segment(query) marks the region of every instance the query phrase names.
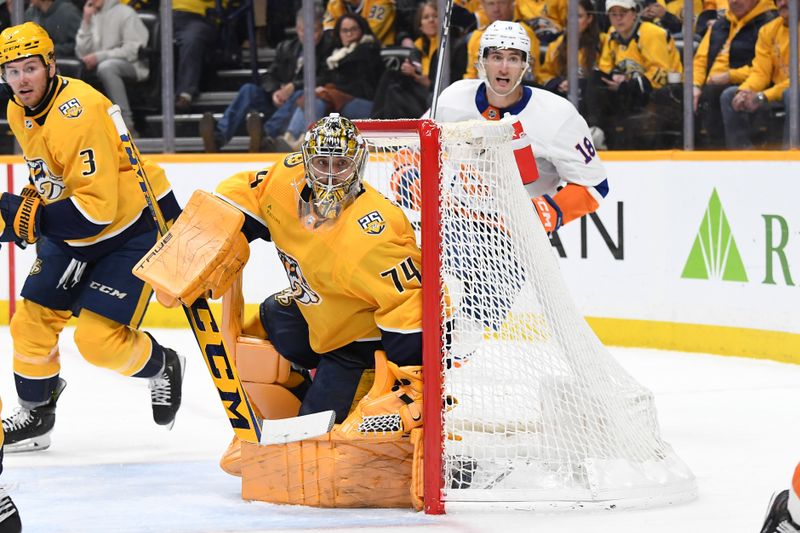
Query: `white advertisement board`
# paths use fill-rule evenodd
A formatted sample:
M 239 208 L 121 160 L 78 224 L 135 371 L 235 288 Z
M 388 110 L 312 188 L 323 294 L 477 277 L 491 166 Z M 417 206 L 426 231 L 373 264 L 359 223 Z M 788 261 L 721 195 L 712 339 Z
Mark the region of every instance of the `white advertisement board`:
M 800 214 L 794 197 L 800 192 L 800 163 L 769 161 L 645 161 L 641 162 L 608 162 L 610 193 L 596 215 L 569 224 L 551 240 L 561 256 L 562 270 L 579 308 L 588 316 L 609 317 L 742 327 L 800 333 L 800 292 L 795 285 L 800 281 Z
M 720 328 L 722 338 L 735 339 L 729 334 L 743 329 L 780 333 L 779 342 L 791 341 L 789 351 L 800 345 L 800 282 L 800 213 L 795 204 L 800 192 L 800 160 L 778 161 L 774 154 L 716 153 L 703 160 L 703 153 L 664 157 L 641 155 L 626 161 L 619 154 L 606 160 L 611 191 L 596 214 L 571 223 L 550 238 L 555 253 L 559 254 L 562 271 L 578 307 L 585 316 L 616 320 L 622 329 L 632 321 L 642 324 L 680 324 Z M 276 159 L 268 154 L 262 159 L 239 160 L 223 157 L 164 156 L 161 161 L 182 204 L 196 188 L 212 191 L 218 181 L 238 171 L 260 168 Z M 253 245 L 251 259 L 244 273 L 245 302 L 254 304 L 286 286 L 286 278 L 270 243 Z M 17 292 L 33 260 L 33 251 L 16 252 L 16 288 Z M 15 190 L 23 185 L 28 175 L 23 164 L 14 164 Z M 8 269 L 2 269 L 0 298 L 8 300 Z M 670 342 L 668 346 L 692 350 L 691 343 Z M 3 247 L 2 261 L 8 265 L 7 246 Z M 700 330 L 699 337 L 712 330 Z M 678 328 L 673 335 L 683 335 Z

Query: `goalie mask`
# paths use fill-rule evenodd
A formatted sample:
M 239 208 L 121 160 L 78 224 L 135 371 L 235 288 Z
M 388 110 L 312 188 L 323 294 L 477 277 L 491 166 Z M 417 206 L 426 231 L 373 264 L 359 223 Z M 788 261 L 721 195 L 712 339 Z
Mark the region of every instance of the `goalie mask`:
M 333 112 L 332 114 L 319 120 L 305 135 L 302 150 L 305 168 L 305 189 L 301 194 L 301 211 L 306 206 L 305 212 L 301 212 L 301 216 L 313 215 L 318 221 L 315 227 L 328 220 L 335 219 L 358 195 L 361 190 L 361 176 L 367 153 L 366 144 L 353 122 Z
M 506 96 L 512 93 L 520 84 L 530 65 L 530 55 L 531 41 L 525 29 L 519 23 L 506 21 L 495 21 L 489 25 L 481 36 L 477 69 L 480 78 L 486 81 L 487 88 L 500 96 Z M 523 66 L 518 77 L 513 83 L 510 89 L 503 93 L 496 92 L 486 74 L 485 61 L 490 52 L 498 49 L 509 49 L 521 51 Z

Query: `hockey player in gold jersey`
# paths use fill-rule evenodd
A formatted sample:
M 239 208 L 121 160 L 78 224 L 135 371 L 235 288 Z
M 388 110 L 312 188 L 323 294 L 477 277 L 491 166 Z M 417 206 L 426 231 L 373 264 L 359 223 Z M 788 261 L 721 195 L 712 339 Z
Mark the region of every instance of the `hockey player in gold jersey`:
M 421 364 L 421 298 L 420 255 L 412 227 L 402 211 L 361 179 L 367 154 L 366 145 L 352 121 L 334 114 L 319 120 L 305 136 L 302 152 L 291 154 L 268 170 L 235 174 L 220 184 L 215 194 L 246 214 L 243 231 L 248 240 L 263 238 L 274 242 L 289 279 L 290 289 L 269 297 L 260 307 L 260 321 L 269 339 L 280 354 L 304 369 L 316 368 L 314 380 L 302 395 L 301 415 L 333 408 L 338 423 L 346 418 L 363 370 L 372 366 L 376 349 L 384 349 L 389 360 L 401 367 Z
M 41 27 L 31 22 L 5 29 L 0 35 L 0 64 L 5 85 L 14 94 L 6 110 L 10 127 L 21 146 L 29 171 L 29 182 L 20 195 L 4 193 L 0 199 L 0 242 L 38 242 L 36 259 L 21 292 L 22 300 L 11 322 L 15 382 L 21 408 L 3 422 L 7 450 L 46 449 L 55 419 L 55 403 L 65 384 L 59 376 L 58 338 L 70 317 L 77 316 L 74 340 L 83 357 L 94 364 L 127 376 L 149 379 L 154 421 L 171 427 L 179 404 L 184 360 L 172 350 L 160 346 L 151 335 L 138 330 L 152 290 L 130 273 L 132 266 L 156 240 L 156 231 L 146 209 L 145 201 L 109 114 L 110 100 L 82 81 L 56 75 L 53 41 Z M 174 219 L 180 211 L 163 170 L 152 162 L 143 163 L 167 219 Z

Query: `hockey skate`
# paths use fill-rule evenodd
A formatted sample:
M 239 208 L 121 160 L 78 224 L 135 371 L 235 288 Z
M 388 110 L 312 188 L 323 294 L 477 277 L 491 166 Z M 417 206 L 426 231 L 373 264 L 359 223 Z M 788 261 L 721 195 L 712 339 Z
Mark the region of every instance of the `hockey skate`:
M 173 349 L 163 348 L 165 361 L 164 366 L 160 374 L 148 381 L 151 392 L 151 401 L 154 421 L 159 425 L 165 426 L 169 430 L 174 425 L 175 417 L 180 406 L 181 402 L 182 382 L 185 369 L 185 358 L 177 354 Z
M 800 527 L 792 519 L 787 508 L 787 503 L 789 495 L 789 491 L 785 490 L 773 495 L 769 505 L 768 510 L 761 533 L 800 533 Z
M 0 533 L 17 533 L 21 532 L 21 523 L 19 513 L 14 503 L 11 498 L 7 493 L 4 488 L 0 487 Z
M 54 428 L 56 403 L 67 384 L 61 377 L 47 404 L 31 409 L 19 406 L 9 418 L 2 420 L 3 431 L 5 435 L 3 449 L 6 453 L 13 453 L 31 451 L 39 451 L 47 449 L 51 443 L 50 434 Z

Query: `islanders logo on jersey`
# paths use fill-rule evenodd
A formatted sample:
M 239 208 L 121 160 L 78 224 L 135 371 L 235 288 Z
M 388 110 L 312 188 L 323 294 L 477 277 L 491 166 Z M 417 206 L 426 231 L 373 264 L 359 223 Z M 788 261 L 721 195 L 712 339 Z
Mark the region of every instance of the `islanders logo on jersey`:
M 290 289 L 294 299 L 297 303 L 307 305 L 313 305 L 321 303 L 321 298 L 310 286 L 303 274 L 299 265 L 298 261 L 281 250 L 277 249 L 278 256 L 282 263 L 289 279 L 290 283 Z
M 77 98 L 72 98 L 58 107 L 59 111 L 67 118 L 78 118 L 82 114 L 83 110 L 82 106 Z
M 42 159 L 31 159 L 25 158 L 29 171 L 30 180 L 42 198 L 52 201 L 59 199 L 65 189 L 65 185 L 62 177 L 54 175 L 50 170 L 46 162 Z
M 376 210 L 365 215 L 358 219 L 358 222 L 364 232 L 370 235 L 379 235 L 384 231 L 386 224 L 380 213 Z

